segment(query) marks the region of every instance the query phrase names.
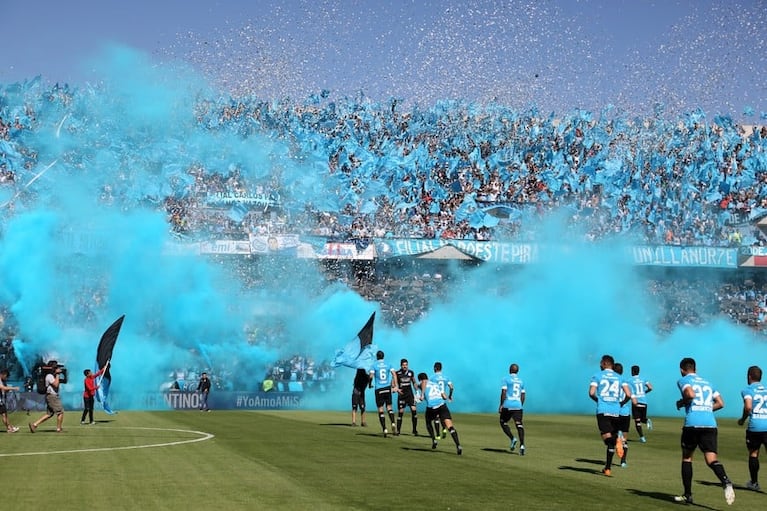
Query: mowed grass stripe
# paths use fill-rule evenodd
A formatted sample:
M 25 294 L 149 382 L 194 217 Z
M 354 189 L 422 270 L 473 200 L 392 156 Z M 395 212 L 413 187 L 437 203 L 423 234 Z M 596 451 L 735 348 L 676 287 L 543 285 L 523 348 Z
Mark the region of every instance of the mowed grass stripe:
M 179 432 L 159 432 L 131 428 L 161 428 L 200 431 L 215 435 L 214 439 L 189 444 L 143 449 L 2 458 L 6 505 L 19 510 L 39 506 L 43 488 L 57 488 L 57 509 L 80 509 L 87 500 L 88 505 L 118 509 L 176 510 L 203 507 L 235 509 L 452 509 L 607 509 L 638 510 L 679 508 L 670 498 L 681 492 L 679 438 L 682 418 L 655 418 L 655 429 L 647 434 L 648 444 L 640 444 L 632 430 L 627 469 L 615 467 L 611 479 L 599 475 L 605 453 L 592 416 L 526 415 L 527 456 L 511 453 L 495 414 L 454 414 L 464 453 L 458 457 L 449 437 L 433 452 L 428 438 L 410 436 L 410 418 L 406 414 L 402 436 L 383 439 L 376 414 L 369 414 L 367 428 L 350 428 L 348 412 L 282 411 L 254 412 L 232 411 L 171 411 L 167 412 L 122 412 L 93 427 L 71 424 L 74 413 L 67 414 L 66 433 L 59 435 L 42 430 L 34 435 L 26 431 L 0 437 L 0 452 L 46 451 L 106 446 L 111 442 L 120 446 L 188 439 L 192 436 Z M 730 419 L 720 420 L 720 457 L 734 482 L 743 484 L 748 478 L 743 429 Z M 717 510 L 727 508 L 716 480 L 698 452 L 695 458 L 695 502 Z M 735 507 L 763 507 L 767 495 L 738 490 Z M 25 425 L 25 415 L 11 414 L 12 422 Z M 427 433 L 420 413 L 419 432 Z

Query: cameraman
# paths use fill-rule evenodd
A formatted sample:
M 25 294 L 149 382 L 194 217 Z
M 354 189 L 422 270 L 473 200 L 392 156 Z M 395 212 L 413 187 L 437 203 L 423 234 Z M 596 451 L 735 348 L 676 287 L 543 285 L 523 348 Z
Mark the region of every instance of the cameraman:
M 64 412 L 63 407 L 59 393 L 60 379 L 63 369 L 56 360 L 51 360 L 48 364 L 49 372 L 45 375 L 46 393 L 45 398 L 47 409 L 46 414 L 41 417 L 36 421 L 28 425 L 31 433 L 35 433 L 38 426 L 57 414 L 57 423 L 56 432 L 62 432 L 62 428 Z

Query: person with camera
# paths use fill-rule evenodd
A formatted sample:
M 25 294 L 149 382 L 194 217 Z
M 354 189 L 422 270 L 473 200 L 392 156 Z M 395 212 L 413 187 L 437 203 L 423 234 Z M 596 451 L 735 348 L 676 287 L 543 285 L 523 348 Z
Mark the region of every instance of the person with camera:
M 56 432 L 62 432 L 64 413 L 62 402 L 59 393 L 59 388 L 64 370 L 55 360 L 50 360 L 47 366 L 49 368 L 45 378 L 46 391 L 45 398 L 47 409 L 45 414 L 34 422 L 28 424 L 31 433 L 35 433 L 39 425 L 56 415 L 57 419 Z

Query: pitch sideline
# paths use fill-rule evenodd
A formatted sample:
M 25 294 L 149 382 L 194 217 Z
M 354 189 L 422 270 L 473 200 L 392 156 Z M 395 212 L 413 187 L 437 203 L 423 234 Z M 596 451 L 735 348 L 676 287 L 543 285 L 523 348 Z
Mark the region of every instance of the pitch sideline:
M 198 438 L 153 444 L 117 447 L 103 447 L 99 448 L 51 451 L 28 452 L 20 453 L 0 453 L 0 458 L 5 457 L 12 457 L 42 455 L 92 452 L 111 451 L 137 449 L 172 446 L 205 441 L 214 438 L 214 434 L 199 431 L 168 428 L 130 427 L 109 428 L 112 429 L 128 429 L 143 430 L 166 431 L 197 434 L 202 436 Z

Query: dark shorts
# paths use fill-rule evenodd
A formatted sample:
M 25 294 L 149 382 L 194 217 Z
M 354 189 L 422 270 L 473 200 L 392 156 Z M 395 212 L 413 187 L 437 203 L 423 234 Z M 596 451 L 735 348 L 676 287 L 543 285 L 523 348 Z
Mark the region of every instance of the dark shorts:
M 391 388 L 385 388 L 375 389 L 375 396 L 376 406 L 380 408 L 386 405 L 391 406 L 392 402 L 392 395 Z
M 618 427 L 619 431 L 626 433 L 629 431 L 631 424 L 631 419 L 630 415 L 622 415 L 618 417 Z
M 642 423 L 647 423 L 647 404 L 638 404 L 636 405 L 632 405 L 632 414 L 634 421 L 638 421 Z
M 749 451 L 758 451 L 763 444 L 767 448 L 767 432 L 760 432 L 750 431 L 746 430 L 746 445 Z
M 601 435 L 603 435 L 610 432 L 613 436 L 617 436 L 617 432 L 620 430 L 619 425 L 619 416 L 610 416 L 602 414 L 596 414 L 597 421 L 597 425 Z
M 399 410 L 403 410 L 406 406 L 411 407 L 415 407 L 415 395 L 411 392 L 399 392 L 397 399 L 397 405 Z
M 1 403 L 0 404 L 0 414 L 6 414 L 7 412 L 7 408 L 5 403 L 3 402 Z
M 443 404 L 435 408 L 426 408 L 425 417 L 426 421 L 430 422 L 438 419 L 442 421 L 447 420 L 452 420 L 451 414 L 446 404 Z
M 355 388 L 353 389 L 351 401 L 353 411 L 358 409 L 358 407 L 361 411 L 365 410 L 366 403 L 365 396 L 365 392 Z
M 515 424 L 520 425 L 523 421 L 523 409 L 514 409 L 502 408 L 500 414 L 500 423 L 507 423 L 513 420 Z
M 717 453 L 718 447 L 718 429 L 710 427 L 702 427 L 698 428 L 692 427 L 683 427 L 681 438 L 681 446 L 683 450 L 693 452 L 697 447 L 704 453 Z

